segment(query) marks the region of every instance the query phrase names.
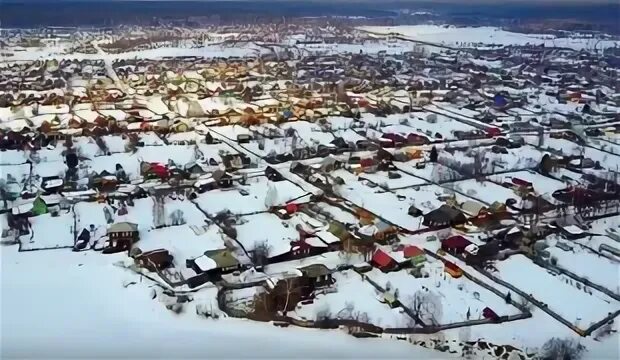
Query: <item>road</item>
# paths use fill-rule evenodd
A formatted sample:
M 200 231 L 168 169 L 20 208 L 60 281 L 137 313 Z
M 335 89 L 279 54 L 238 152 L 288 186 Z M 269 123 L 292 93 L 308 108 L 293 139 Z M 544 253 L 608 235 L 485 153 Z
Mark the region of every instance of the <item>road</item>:
M 97 40 L 93 40 L 91 43 L 96 50 L 99 55 L 101 55 L 101 59 L 105 62 L 104 63 L 107 74 L 114 82 L 117 88 L 125 92 L 125 86 L 123 82 L 119 78 L 114 69 L 112 65 L 112 60 L 110 56 L 100 47 Z

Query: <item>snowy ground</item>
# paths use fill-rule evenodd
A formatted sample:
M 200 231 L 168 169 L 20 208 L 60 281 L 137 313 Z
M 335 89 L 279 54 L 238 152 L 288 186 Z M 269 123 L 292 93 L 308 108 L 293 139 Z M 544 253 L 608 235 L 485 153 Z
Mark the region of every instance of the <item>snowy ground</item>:
M 594 47 L 598 40 L 593 38 L 583 39 L 560 38 L 550 35 L 513 33 L 514 32 L 505 31 L 495 27 L 462 27 L 431 25 L 416 25 L 412 26 L 398 26 L 394 27 L 374 26 L 367 26 L 361 27 L 361 29 L 377 33 L 385 34 L 390 33 L 398 33 L 412 39 L 453 46 L 480 43 L 489 45 L 494 44 L 507 46 L 508 45 L 538 45 L 543 44 L 547 47 L 566 47 L 576 49 L 590 49 Z M 619 42 L 611 41 L 601 41 L 598 46 L 604 47 L 610 47 L 617 46 Z
M 350 318 L 349 316 L 357 317 L 356 315 L 364 316 L 365 313 L 368 317 L 368 322 L 381 327 L 404 327 L 412 324 L 413 320 L 399 308 L 392 309 L 386 304 L 380 302 L 381 296 L 372 285 L 367 282 L 363 281 L 360 275 L 351 270 L 348 270 L 332 275 L 336 282 L 334 286 L 338 291 L 317 296 L 313 303 L 306 305 L 299 305 L 295 311 L 297 317 L 309 320 L 316 320 L 318 313 L 329 312 L 332 318 Z
M 614 312 L 620 307 L 620 303 L 593 289 L 587 288 L 592 294 L 584 292 L 584 286 L 578 289 L 575 281 L 561 275 L 555 276 L 549 273 L 545 269 L 534 264 L 528 259 L 522 255 L 515 255 L 503 261 L 496 262 L 495 266 L 499 271 L 499 277 L 523 291 L 534 296 L 538 300 L 548 304 L 549 308 L 578 327 L 584 329 Z
M 572 272 L 577 275 L 585 278 L 596 284 L 600 285 L 617 294 L 620 295 L 620 264 L 612 258 L 601 256 L 593 251 L 576 244 L 571 244 L 565 240 L 560 241 L 566 244 L 568 243 L 572 250 L 566 251 L 558 247 L 554 246 L 558 240 L 550 237 L 545 241 L 551 246 L 545 250 L 550 252 L 550 256 L 557 259 L 557 266 Z M 586 241 L 587 246 L 593 247 L 593 250 L 598 250 L 598 246 L 594 246 L 594 241 L 591 245 Z
M 463 277 L 456 279 L 445 273 L 443 263 L 429 259 L 429 263 L 425 264 L 424 269 L 429 275 L 429 277 L 416 278 L 404 270 L 385 274 L 376 268 L 368 273 L 369 278 L 384 287 L 389 282 L 393 290 L 398 289 L 399 297 L 405 306 L 412 306 L 414 297 L 417 291 L 427 294 L 426 288 L 438 302 L 441 306 L 435 315 L 436 321 L 441 324 L 445 324 L 470 320 L 483 319 L 482 312 L 485 307 L 489 307 L 499 315 L 514 315 L 520 313 L 518 309 L 506 303 L 504 299 Z M 466 315 L 469 310 L 470 318 L 468 319 Z
M 294 328 L 280 329 L 271 325 L 231 319 L 209 320 L 199 318 L 194 311 L 194 304 L 190 304 L 184 313 L 175 315 L 165 309 L 161 303 L 150 299 L 146 282 L 123 288 L 122 283 L 127 280 L 140 281 L 137 277 L 111 264 L 122 255 L 105 255 L 89 252 L 76 253 L 59 251 L 49 251 L 17 254 L 16 247 L 1 247 L 2 272 L 0 284 L 2 292 L 0 346 L 2 358 L 90 358 L 94 356 L 105 358 L 238 358 L 296 358 L 303 354 L 310 354 L 314 357 L 331 358 L 355 357 L 360 358 L 444 358 L 445 354 L 410 345 L 404 342 L 381 340 L 356 339 L 338 331 L 323 331 Z M 193 295 L 198 303 L 206 303 L 201 291 Z M 205 296 L 213 298 L 214 294 L 209 288 Z

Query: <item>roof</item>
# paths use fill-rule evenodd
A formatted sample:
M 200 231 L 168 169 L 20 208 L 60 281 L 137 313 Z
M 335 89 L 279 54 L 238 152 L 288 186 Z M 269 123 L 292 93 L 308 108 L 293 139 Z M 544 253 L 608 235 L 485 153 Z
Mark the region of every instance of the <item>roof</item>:
M 108 229 L 108 235 L 109 233 L 122 232 L 133 232 L 138 231 L 138 225 L 134 223 L 126 222 L 119 222 L 121 223 L 116 223 L 111 225 Z
M 298 268 L 303 274 L 304 275 L 308 277 L 314 277 L 323 276 L 331 273 L 330 269 L 325 266 L 326 265 L 320 264 L 312 264 L 307 266 Z
M 405 258 L 409 258 L 421 255 L 424 255 L 424 251 L 416 246 L 410 245 L 411 246 L 406 246 L 403 250 L 404 256 Z
M 482 203 L 475 201 L 471 200 L 467 200 L 461 204 L 461 209 L 465 212 L 471 215 L 477 215 L 479 214 L 481 210 L 485 209 L 485 207 Z
M 454 248 L 464 248 L 472 243 L 464 237 L 459 235 L 457 235 L 448 238 L 442 241 L 442 245 L 443 247 Z
M 207 251 L 204 255 L 216 262 L 218 268 L 224 268 L 233 266 L 237 266 L 239 263 L 237 259 L 227 250 L 215 250 L 211 251 Z
M 383 251 L 379 249 L 373 254 L 372 261 L 381 267 L 386 267 L 390 265 L 394 260 L 388 254 Z
M 209 257 L 205 255 L 203 255 L 193 260 L 195 261 L 194 262 L 199 269 L 204 272 L 217 268 L 217 264 L 214 260 Z

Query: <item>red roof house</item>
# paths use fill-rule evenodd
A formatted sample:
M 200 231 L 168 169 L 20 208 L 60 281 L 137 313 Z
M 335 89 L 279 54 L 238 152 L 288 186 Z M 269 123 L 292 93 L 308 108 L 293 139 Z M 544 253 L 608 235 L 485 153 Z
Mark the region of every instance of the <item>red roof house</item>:
M 442 241 L 441 247 L 444 251 L 455 254 L 462 254 L 467 246 L 471 245 L 472 243 L 464 237 L 459 235 L 457 235 L 448 238 Z
M 371 264 L 381 270 L 387 272 L 395 269 L 398 265 L 396 261 L 385 252 L 381 249 L 377 249 L 373 255 L 371 260 Z

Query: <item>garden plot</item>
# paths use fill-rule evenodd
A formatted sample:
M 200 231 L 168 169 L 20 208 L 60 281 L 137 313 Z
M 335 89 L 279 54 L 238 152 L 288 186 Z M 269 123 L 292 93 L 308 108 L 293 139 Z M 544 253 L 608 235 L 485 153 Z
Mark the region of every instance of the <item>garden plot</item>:
M 155 211 L 154 200 L 149 197 L 134 200 L 134 206 L 126 206 L 127 214 L 123 215 L 119 215 L 117 210 L 115 217 L 115 222 L 128 222 L 138 224 L 138 229 L 141 233 L 155 227 L 154 219 Z
M 321 212 L 325 212 L 335 220 L 341 223 L 346 224 L 354 224 L 358 223 L 358 219 L 355 215 L 340 208 L 323 202 L 318 203 L 314 204 L 319 208 Z
M 475 179 L 470 179 L 466 180 L 462 180 L 444 185 L 454 190 L 467 195 L 484 203 L 489 205 L 495 202 L 505 203 L 509 199 L 519 200 L 519 196 L 513 191 L 500 185 L 487 181 L 478 181 Z
M 356 206 L 363 208 L 377 215 L 394 224 L 412 231 L 418 230 L 420 226 L 417 226 L 418 221 L 416 221 L 408 214 L 408 210 L 411 203 L 399 200 L 396 194 L 382 190 L 378 188 L 371 188 L 356 180 L 345 180 L 346 184 L 334 187 L 336 193 Z
M 380 301 L 381 297 L 376 289 L 370 284 L 362 280 L 360 275 L 350 270 L 332 274 L 335 282 L 332 286 L 336 291 L 317 295 L 311 304 L 303 305 L 299 304 L 294 312 L 288 314 L 299 319 L 316 320 L 319 315 L 326 315 L 330 318 L 343 319 L 355 319 L 382 327 L 402 327 L 413 326 L 414 321 L 399 308 L 392 309 Z
M 445 204 L 445 200 L 439 198 L 450 196 L 454 196 L 458 204 L 467 201 L 472 201 L 473 199 L 464 195 L 452 191 L 434 184 L 428 184 L 430 185 L 418 186 L 404 189 L 400 189 L 393 191 L 398 195 L 400 200 L 408 206 L 413 205 L 419 209 L 425 214 L 440 207 Z
M 448 167 L 437 163 L 426 163 L 423 168 L 417 168 L 416 164 L 420 161 L 416 160 L 411 160 L 406 162 L 393 162 L 396 168 L 407 173 L 434 183 L 440 183 L 459 180 L 463 178 L 462 175 Z
M 565 269 L 579 276 L 587 279 L 594 283 L 604 287 L 616 294 L 620 295 L 620 264 L 619 262 L 600 255 L 579 245 L 571 244 L 558 239 L 548 238 L 546 243 L 552 246 L 545 249 L 558 267 Z M 556 246 L 558 240 L 571 247 L 568 251 Z
M 265 292 L 264 288 L 261 286 L 256 286 L 252 287 L 238 289 L 234 289 L 226 291 L 225 295 L 225 299 L 227 307 L 234 310 L 241 311 L 247 314 L 253 312 L 255 308 L 254 304 L 256 296 Z
M 543 148 L 549 148 L 568 156 L 575 155 L 581 155 L 594 161 L 599 162 L 602 167 L 606 169 L 617 170 L 620 166 L 620 156 L 612 154 L 587 146 L 581 146 L 575 143 L 565 139 L 558 139 L 549 137 L 545 137 Z M 538 139 L 534 137 L 527 137 L 526 140 L 530 143 L 538 142 Z
M 166 145 L 168 146 L 157 147 L 139 148 L 135 155 L 141 160 L 147 162 L 163 163 L 165 164 L 172 160 L 177 166 L 182 167 L 196 160 L 197 153 L 193 146 L 177 145 Z
M 169 197 L 165 197 L 163 200 L 163 206 L 164 210 L 161 214 L 165 217 L 160 223 L 164 224 L 167 226 L 184 224 L 200 226 L 205 225 L 206 218 L 204 214 L 197 208 L 195 204 L 188 200 L 173 199 Z
M 360 174 L 359 178 L 360 180 L 365 179 L 370 181 L 376 184 L 385 189 L 390 190 L 409 187 L 413 186 L 426 184 L 427 182 L 419 178 L 400 172 L 391 172 L 389 173 L 397 174 L 400 178 L 390 178 L 388 171 L 379 171 L 374 173 L 366 173 Z
M 74 205 L 75 221 L 78 235 L 84 229 L 90 230 L 90 226 L 93 225 L 96 233 L 91 234 L 91 238 L 99 239 L 107 234 L 108 221 L 105 215 L 104 209 L 108 209 L 110 215 L 112 215 L 109 219 L 113 221 L 114 210 L 109 205 L 96 202 L 80 202 Z
M 568 186 L 562 182 L 542 175 L 532 171 L 518 171 L 518 172 L 499 174 L 501 175 L 492 175 L 487 178 L 490 180 L 499 183 L 512 183 L 513 179 L 518 179 L 527 181 L 531 183 L 536 193 L 542 195 L 547 201 L 556 202 L 552 195 L 555 191 L 564 189 Z
M 141 238 L 137 245 L 143 252 L 160 249 L 167 249 L 174 258 L 174 263 L 181 268 L 185 267 L 185 260 L 189 259 L 193 259 L 203 255 L 205 251 L 223 249 L 225 248 L 223 236 L 220 228 L 216 225 L 206 226 L 181 225 L 179 226 L 172 226 L 141 232 Z
M 620 308 L 620 303 L 597 291 L 582 284 L 576 285 L 576 281 L 562 275 L 554 276 L 543 268 L 534 264 L 523 255 L 513 255 L 506 260 L 494 263 L 499 272 L 497 276 L 547 305 L 549 309 L 557 313 L 568 321 L 579 327 L 584 329 L 599 321 Z
M 21 186 L 23 186 L 27 181 L 30 175 L 30 165 L 26 164 L 18 164 L 14 165 L 0 165 L 0 180 L 7 182 L 15 182 Z
M 305 145 L 309 147 L 320 144 L 325 145 L 329 145 L 334 140 L 334 136 L 330 133 L 324 132 L 318 124 L 312 123 L 305 121 L 296 121 L 282 124 L 280 128 L 286 131 L 289 129 L 294 129 L 295 135 L 300 138 L 300 145 Z
M 220 143 L 216 144 L 197 144 L 199 151 L 197 155 L 200 157 L 199 160 L 205 162 L 211 159 L 213 159 L 219 163 L 217 164 L 222 164 L 222 155 L 231 154 L 237 154 L 238 152 L 230 146 L 224 143 Z
M 42 162 L 35 164 L 33 164 L 32 169 L 32 173 L 33 177 L 39 177 L 55 176 L 64 177 L 65 173 L 68 168 L 64 162 L 60 161 L 52 161 L 48 162 Z
M 106 156 L 98 156 L 93 158 L 89 161 L 85 161 L 91 170 L 98 174 L 104 171 L 113 174 L 116 172 L 116 165 L 118 164 L 122 166 L 128 177 L 132 180 L 139 178 L 141 176 L 140 165 L 140 158 L 134 154 L 124 153 L 117 153 Z M 150 149 L 155 147 L 149 147 Z
M 385 273 L 375 268 L 366 274 L 371 280 L 392 293 L 398 290 L 398 297 L 403 305 L 413 310 L 415 299 L 427 301 L 432 308 L 420 315 L 423 321 L 430 323 L 434 320 L 439 324 L 446 324 L 471 320 L 483 319 L 483 308 L 488 307 L 500 316 L 507 315 L 515 315 L 521 313 L 518 309 L 506 303 L 505 299 L 480 286 L 464 277 L 456 279 L 445 273 L 443 262 L 430 258 L 424 265 L 422 272 L 428 274 L 428 277 L 417 278 L 409 274 L 407 270 Z
M 334 135 L 338 137 L 342 137 L 347 143 L 357 143 L 357 141 L 366 140 L 368 139 L 353 130 L 351 129 L 347 129 L 345 130 L 338 130 L 334 131 Z
M 31 226 L 30 234 L 26 235 L 20 237 L 21 246 L 20 250 L 28 250 L 51 249 L 65 247 L 72 247 L 74 244 L 74 216 L 72 211 L 67 212 L 61 211 L 58 216 L 53 217 L 50 213 L 28 218 Z
M 276 215 L 269 213 L 260 213 L 260 214 L 241 216 L 239 224 L 234 227 L 237 231 L 237 240 L 247 251 L 251 251 L 258 245 L 264 243 L 268 245 L 269 249 L 268 253 L 270 257 L 281 255 L 291 250 L 291 241 L 295 241 L 299 240 L 299 233 L 293 226 L 277 217 Z
M 472 172 L 476 167 L 476 156 L 479 160 L 479 171 L 483 174 L 493 174 L 500 171 L 506 171 L 528 169 L 537 167 L 542 159 L 544 153 L 532 146 L 526 145 L 516 149 L 506 149 L 507 154 L 501 153 L 497 154 L 491 151 L 491 147 L 487 146 L 482 146 L 464 151 L 462 150 L 448 150 L 439 151 L 438 158 L 438 162 L 456 169 L 461 169 L 462 173 Z
M 199 195 L 196 201 L 202 210 L 213 216 L 222 211 L 228 210 L 235 214 L 248 214 L 263 211 L 267 211 L 269 207 L 276 205 L 283 205 L 288 201 L 293 200 L 297 203 L 309 201 L 309 197 L 305 196 L 308 193 L 289 181 L 272 182 L 264 177 L 258 177 L 255 181 L 232 189 L 216 189 Z M 267 198 L 268 192 L 271 194 L 269 199 Z

